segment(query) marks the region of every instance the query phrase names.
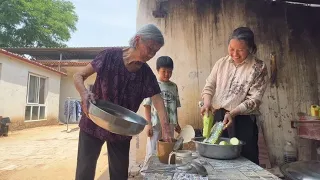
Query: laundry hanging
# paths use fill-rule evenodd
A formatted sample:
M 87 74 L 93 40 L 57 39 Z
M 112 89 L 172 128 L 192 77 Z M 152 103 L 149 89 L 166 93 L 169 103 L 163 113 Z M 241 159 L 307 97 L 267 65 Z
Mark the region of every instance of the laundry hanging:
M 76 99 L 71 98 L 67 98 L 69 99 L 65 100 L 64 108 L 64 112 L 65 118 L 64 123 L 78 123 L 80 121 L 82 109 L 81 108 L 80 101 Z

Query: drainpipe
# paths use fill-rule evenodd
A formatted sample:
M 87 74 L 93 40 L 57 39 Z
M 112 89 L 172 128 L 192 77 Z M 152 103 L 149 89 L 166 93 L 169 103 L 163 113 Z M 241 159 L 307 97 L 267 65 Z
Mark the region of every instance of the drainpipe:
M 58 70 L 60 71 L 61 62 L 62 58 L 62 53 L 60 53 L 60 57 L 59 61 Z

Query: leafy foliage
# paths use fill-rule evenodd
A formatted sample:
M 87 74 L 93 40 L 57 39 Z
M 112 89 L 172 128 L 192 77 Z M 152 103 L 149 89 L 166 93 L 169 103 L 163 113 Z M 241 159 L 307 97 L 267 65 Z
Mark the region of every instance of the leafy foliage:
M 71 33 L 75 31 L 78 18 L 75 12 L 75 7 L 71 2 L 63 0 L 0 0 L 0 47 L 66 47 L 64 43 L 70 39 Z

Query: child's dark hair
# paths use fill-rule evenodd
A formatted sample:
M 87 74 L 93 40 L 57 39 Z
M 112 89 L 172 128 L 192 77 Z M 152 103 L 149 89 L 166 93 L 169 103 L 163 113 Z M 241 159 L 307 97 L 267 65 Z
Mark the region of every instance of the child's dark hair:
M 158 58 L 156 64 L 156 68 L 158 72 L 160 68 L 169 68 L 173 69 L 174 67 L 173 60 L 168 56 L 162 56 Z

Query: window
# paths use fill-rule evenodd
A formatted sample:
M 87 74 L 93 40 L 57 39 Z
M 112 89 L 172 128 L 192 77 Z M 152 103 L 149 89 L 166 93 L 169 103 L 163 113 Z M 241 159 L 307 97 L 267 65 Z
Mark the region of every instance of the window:
M 46 78 L 31 74 L 29 74 L 28 83 L 27 101 L 27 105 L 25 111 L 25 119 L 26 121 L 35 120 L 42 120 L 46 118 L 45 113 L 46 108 L 45 106 L 45 102 L 46 96 L 45 98 L 46 92 L 45 94 L 46 88 Z

